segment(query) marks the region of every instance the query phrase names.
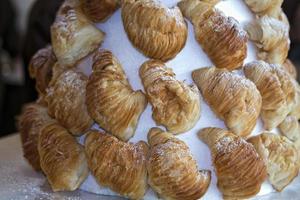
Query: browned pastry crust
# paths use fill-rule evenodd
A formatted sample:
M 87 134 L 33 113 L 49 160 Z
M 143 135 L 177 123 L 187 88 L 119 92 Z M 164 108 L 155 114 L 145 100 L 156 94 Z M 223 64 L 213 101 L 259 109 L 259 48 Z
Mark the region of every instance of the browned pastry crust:
M 112 190 L 122 195 L 131 199 L 142 199 L 147 189 L 147 181 L 146 158 L 148 150 L 148 145 L 144 142 L 140 142 L 136 144 L 127 143 L 119 140 L 113 136 L 97 131 L 92 130 L 87 135 L 85 142 L 85 151 L 87 156 L 89 168 L 96 179 L 101 186 L 108 187 Z
M 296 149 L 292 142 L 287 139 L 286 137 L 265 132 L 261 134 L 247 140 L 252 143 L 260 156 L 263 158 L 267 166 L 267 170 L 269 178 L 269 180 L 273 186 L 277 191 L 282 191 L 298 174 L 299 169 L 298 158 L 298 154 Z
M 178 4 L 184 16 L 188 18 L 192 22 L 194 26 L 195 36 L 197 40 L 203 49 L 208 55 L 214 64 L 219 68 L 226 68 L 230 70 L 236 69 L 242 67 L 243 62 L 247 55 L 247 35 L 245 31 L 240 27 L 238 23 L 234 18 L 225 16 L 223 12 L 217 9 L 213 8 L 216 1 L 208 2 L 210 1 L 196 0 L 182 0 Z
M 158 125 L 162 125 L 166 127 L 169 131 L 175 134 L 183 133 L 193 128 L 200 117 L 200 94 L 195 85 L 188 86 L 185 82 L 176 80 L 175 74 L 171 68 L 167 68 L 163 62 L 156 60 L 149 60 L 144 63 L 141 67 L 139 73 L 147 95 L 147 97 L 152 106 L 153 113 L 152 116 L 155 121 Z
M 199 131 L 199 136 L 210 148 L 213 162 L 218 180 L 217 185 L 222 194 L 225 199 L 246 199 L 256 195 L 260 190 L 261 185 L 267 177 L 266 167 L 262 158 L 257 153 L 255 149 L 251 144 L 246 142 L 243 138 L 239 137 L 228 131 L 218 128 L 206 128 Z
M 77 62 L 98 48 L 104 37 L 104 33 L 99 30 L 95 27 L 92 24 L 81 11 L 79 0 L 66 0 L 64 4 L 60 8 L 57 15 L 54 23 L 51 28 L 51 34 L 52 46 L 59 63 L 63 66 L 69 67 L 73 67 Z
M 140 90 L 134 91 L 131 87 L 123 70 L 121 65 L 117 59 L 110 51 L 104 50 L 100 50 L 95 53 L 93 59 L 93 71 L 89 79 L 87 86 L 87 107 L 90 114 L 95 121 L 104 129 L 115 136 L 124 141 L 129 140 L 134 135 L 140 116 L 146 107 L 147 103 L 147 100 L 144 94 Z
M 122 18 L 125 30 L 129 39 L 135 47 L 148 57 L 165 61 L 173 58 L 179 53 L 184 46 L 187 38 L 187 25 L 178 7 L 169 8 L 165 6 L 157 0 L 125 0 L 122 4 Z
M 80 184 L 85 180 L 88 175 L 88 168 L 85 154 L 84 149 L 81 145 L 77 143 L 76 139 L 70 135 L 68 131 L 61 126 L 56 122 L 54 122 L 47 125 L 42 128 L 38 143 L 38 150 L 40 157 L 40 161 L 41 167 L 47 178 L 51 186 L 53 191 L 73 191 L 79 188 Z
M 184 142 L 174 137 L 171 133 L 165 132 L 158 128 L 152 128 L 148 134 L 148 140 L 150 147 L 149 157 L 147 163 L 147 168 L 149 176 L 149 180 L 148 181 L 150 185 L 163 199 L 172 200 L 192 200 L 201 198 L 206 192 L 209 186 L 211 179 L 211 172 L 207 170 L 199 170 L 196 161 L 194 160 L 188 147 Z
M 21 138 L 22 145 L 23 151 L 24 156 L 32 167 L 36 170 L 40 170 L 40 163 L 38 151 L 38 140 L 40 133 L 41 128 L 48 123 L 52 121 L 52 119 L 48 116 L 46 107 L 39 105 L 35 103 L 25 105 L 22 109 L 22 113 L 19 119 L 18 120 L 18 126 Z
M 224 120 L 227 127 L 235 134 L 241 136 L 248 136 L 254 128 L 261 109 L 261 97 L 255 85 L 249 80 L 237 74 L 229 72 L 225 69 L 220 69 L 213 67 L 206 67 L 208 68 L 203 68 L 193 71 L 192 76 L 194 81 L 200 90 L 205 100 L 210 106 L 214 112 L 220 119 Z
M 292 141 L 298 141 L 296 140 L 300 139 L 300 125 L 297 118 L 294 116 L 287 116 L 279 126 L 279 128 L 282 134 L 288 138 Z
M 86 91 L 87 77 L 82 73 L 71 70 L 63 71 L 59 76 L 54 76 L 50 83 L 47 93 L 46 99 L 48 106 L 48 111 L 49 115 L 56 119 L 56 120 L 73 134 L 76 135 L 81 135 L 91 127 L 93 123 L 92 119 L 89 115 L 87 110 L 86 101 Z
M 285 59 L 287 60 L 283 63 L 282 67 L 289 75 L 295 79 L 297 78 L 297 70 L 293 63 L 288 59 Z

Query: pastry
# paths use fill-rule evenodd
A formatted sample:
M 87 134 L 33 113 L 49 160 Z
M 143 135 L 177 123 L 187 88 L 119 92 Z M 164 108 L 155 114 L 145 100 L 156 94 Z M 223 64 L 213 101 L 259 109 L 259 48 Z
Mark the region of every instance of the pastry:
M 240 27 L 238 23 L 234 18 L 225 16 L 223 12 L 217 9 L 213 8 L 214 4 L 218 1 L 212 1 L 212 2 L 200 0 L 184 0 L 177 3 L 182 12 L 184 16 L 188 18 L 192 22 L 194 29 L 196 39 L 215 65 L 219 68 L 226 68 L 229 70 L 233 70 L 242 67 L 243 62 L 247 55 L 247 35 L 245 31 Z
M 293 116 L 287 116 L 279 126 L 279 128 L 282 134 L 284 135 L 292 141 L 298 141 L 296 140 L 300 139 L 300 126 L 297 118 Z
M 276 65 L 272 65 L 267 63 L 263 61 L 254 61 L 249 63 L 244 66 L 244 73 L 247 78 L 254 82 L 261 94 L 262 98 L 262 107 L 261 116 L 264 123 L 264 127 L 268 130 L 271 130 L 279 125 L 291 111 L 295 103 L 296 99 L 296 91 L 294 85 L 290 76 Z
M 134 135 L 140 116 L 146 107 L 147 103 L 145 95 L 140 91 L 134 91 L 130 85 L 119 61 L 113 55 L 110 51 L 104 50 L 96 51 L 93 58 L 93 71 L 88 81 L 87 88 L 87 108 L 92 118 L 104 129 L 115 136 L 124 141 L 128 140 Z
M 289 115 L 294 116 L 298 121 L 300 118 L 300 87 L 299 83 L 295 80 L 292 80 L 293 83 L 296 91 L 295 98 L 295 103 L 289 114 Z
M 218 128 L 204 128 L 198 134 L 201 140 L 209 146 L 211 153 L 213 163 L 218 181 L 217 186 L 222 193 L 224 199 L 247 199 L 257 194 L 260 190 L 262 184 L 267 177 L 266 167 L 262 158 L 257 153 L 254 147 L 242 138 L 228 131 Z
M 92 24 L 81 11 L 79 0 L 66 0 L 64 4 L 60 8 L 56 17 L 55 21 L 51 27 L 51 36 L 53 51 L 54 51 L 60 65 L 68 67 L 73 67 L 80 60 L 85 57 L 99 47 L 104 37 L 104 33 L 99 30 L 95 27 Z
M 196 162 L 193 158 L 187 145 L 182 141 L 173 136 L 171 133 L 165 132 L 158 128 L 152 128 L 148 134 L 148 142 L 150 145 L 149 157 L 147 163 L 147 168 L 149 176 L 149 184 L 163 199 L 176 200 L 192 200 L 201 198 L 206 192 L 209 186 L 211 179 L 211 172 L 207 170 L 199 170 Z
M 41 167 L 47 178 L 51 186 L 53 191 L 72 191 L 76 190 L 85 179 L 88 175 L 88 168 L 86 159 L 84 149 L 81 145 L 77 143 L 76 139 L 70 135 L 66 129 L 61 126 L 56 122 L 54 122 L 47 125 L 42 128 L 38 143 L 38 150 L 40 157 L 40 161 Z
M 52 121 L 52 119 L 48 116 L 46 107 L 39 105 L 35 103 L 30 103 L 32 104 L 26 104 L 22 109 L 22 113 L 18 120 L 18 126 L 21 138 L 22 145 L 23 151 L 24 156 L 32 167 L 36 170 L 40 170 L 40 163 L 38 151 L 38 140 L 40 133 L 41 128 L 48 123 Z
M 200 90 L 205 100 L 210 106 L 216 115 L 225 122 L 226 126 L 235 134 L 244 137 L 249 135 L 255 126 L 261 107 L 261 97 L 255 85 L 247 79 L 234 73 L 229 72 L 225 69 L 220 69 L 213 67 L 208 67 L 195 70 L 192 74 L 192 78 Z
M 297 78 L 297 70 L 293 63 L 288 59 L 286 59 L 286 61 L 281 66 L 289 75 L 295 79 Z
M 165 6 L 157 0 L 143 0 L 139 1 L 135 0 L 125 0 L 122 4 L 122 17 L 124 28 L 130 41 L 131 41 L 133 45 L 145 55 L 151 58 L 166 61 L 171 59 L 179 53 L 184 46 L 187 38 L 187 25 L 178 7 L 169 8 Z
M 89 115 L 86 104 L 86 85 L 88 80 L 86 76 L 80 72 L 76 72 L 72 70 L 68 70 L 63 72 L 58 76 L 54 76 L 50 83 L 47 93 L 46 99 L 48 106 L 48 112 L 50 116 L 54 118 L 63 126 L 74 135 L 78 136 L 81 135 L 91 127 L 93 123 L 92 119 Z
M 166 127 L 169 131 L 175 134 L 183 133 L 193 128 L 200 117 L 200 95 L 195 85 L 188 86 L 185 82 L 176 80 L 175 74 L 171 68 L 167 68 L 163 62 L 156 60 L 149 60 L 144 63 L 141 67 L 139 73 L 148 99 L 152 106 L 152 116 L 154 120 L 158 125 L 162 125 Z
M 287 139 L 286 137 L 265 132 L 261 134 L 248 139 L 249 142 L 253 144 L 258 153 L 264 160 L 267 166 L 267 171 L 269 178 L 269 180 L 273 186 L 277 191 L 281 191 L 297 176 L 299 169 L 298 158 L 298 154 L 296 149 L 292 142 Z
M 127 143 L 119 140 L 113 136 L 97 131 L 92 130 L 87 135 L 85 142 L 85 151 L 87 156 L 89 168 L 99 184 L 102 186 L 107 187 L 123 196 L 133 199 L 142 199 L 147 189 L 147 181 L 146 158 L 148 150 L 148 145 L 144 142 L 140 142 L 136 144 Z
M 96 23 L 99 22 L 103 22 L 118 9 L 119 5 L 118 0 L 80 0 L 81 6 L 84 13 L 90 20 Z

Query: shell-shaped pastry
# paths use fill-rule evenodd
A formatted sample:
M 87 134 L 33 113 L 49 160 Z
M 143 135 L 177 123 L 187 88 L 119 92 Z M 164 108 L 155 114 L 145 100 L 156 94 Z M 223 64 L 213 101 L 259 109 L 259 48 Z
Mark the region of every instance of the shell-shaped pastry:
M 216 115 L 225 122 L 226 126 L 235 134 L 241 136 L 248 136 L 256 125 L 256 122 L 260 112 L 262 99 L 255 85 L 249 80 L 241 76 L 223 69 L 219 69 L 214 67 L 206 67 L 208 68 L 203 68 L 193 71 L 192 78 L 200 90 L 205 100 L 210 106 Z
M 117 10 L 119 6 L 119 4 L 118 0 L 80 0 L 81 6 L 84 13 L 90 20 L 96 23 L 99 22 L 103 22 Z
M 141 67 L 139 72 L 146 92 L 147 97 L 152 106 L 152 110 L 153 112 L 152 116 L 155 121 L 158 125 L 162 125 L 166 127 L 169 131 L 175 134 L 183 133 L 193 128 L 200 117 L 200 95 L 198 90 L 195 85 L 190 86 L 185 83 L 181 81 L 176 80 L 175 74 L 171 68 L 167 68 L 163 62 L 156 60 L 149 60 L 144 63 Z
M 295 79 L 297 78 L 297 70 L 294 64 L 288 59 L 285 59 L 287 60 L 283 63 L 282 67 L 284 70 L 285 71 L 292 77 Z
M 22 113 L 19 119 L 18 120 L 18 126 L 21 138 L 23 153 L 24 156 L 32 167 L 36 170 L 40 170 L 40 163 L 38 151 L 38 139 L 40 134 L 41 128 L 47 124 L 48 123 L 52 121 L 52 119 L 48 116 L 46 107 L 39 105 L 35 103 L 25 105 L 22 109 Z
M 186 17 L 193 23 L 195 34 L 196 39 L 215 65 L 219 68 L 226 68 L 229 70 L 233 70 L 242 67 L 243 62 L 247 55 L 247 33 L 240 27 L 238 23 L 234 18 L 225 16 L 223 12 L 217 9 L 213 8 L 214 2 L 209 3 L 205 1 L 197 0 L 184 0 L 177 3 L 185 17 Z
M 73 67 L 77 62 L 98 48 L 104 37 L 104 33 L 97 29 L 86 17 L 82 12 L 80 6 L 79 0 L 66 0 L 64 4 L 60 8 L 56 17 L 55 21 L 51 27 L 51 36 L 52 46 L 59 63 L 63 66 L 69 67 Z
M 257 136 L 253 137 L 247 140 L 253 144 L 259 155 L 263 158 L 265 162 L 267 167 L 267 171 L 269 178 L 269 180 L 273 186 L 277 191 L 281 191 L 297 176 L 299 169 L 298 158 L 298 154 L 296 149 L 292 142 L 286 138 L 286 137 L 265 132 Z
M 282 134 L 286 136 L 288 138 L 293 141 L 298 141 L 296 140 L 300 139 L 300 125 L 297 118 L 293 116 L 287 116 L 279 126 L 279 128 Z
M 257 153 L 253 145 L 247 142 L 242 138 L 228 131 L 218 128 L 206 128 L 201 130 L 198 134 L 201 140 L 205 142 L 209 147 L 211 151 L 212 159 L 218 181 L 217 185 L 222 194 L 225 199 L 246 199 L 257 194 L 260 190 L 261 185 L 265 180 L 267 176 L 266 166 L 262 158 Z
M 93 59 L 93 71 L 89 79 L 87 86 L 87 108 L 92 118 L 104 129 L 115 136 L 124 141 L 129 140 L 134 135 L 140 116 L 146 107 L 148 101 L 142 91 L 134 91 L 131 87 L 123 70 L 121 65 L 117 59 L 110 51 L 104 50 L 99 51 L 95 52 Z
M 300 86 L 298 82 L 296 81 L 298 80 L 291 80 L 293 81 L 296 92 L 295 103 L 289 114 L 289 115 L 294 116 L 298 121 L 300 118 Z
M 147 189 L 147 179 L 146 160 L 148 149 L 146 142 L 141 142 L 134 144 L 124 142 L 111 135 L 96 131 L 89 131 L 85 140 L 85 151 L 87 156 L 89 168 L 99 184 L 102 186 L 107 187 L 123 196 L 133 199 L 142 199 Z
M 291 111 L 294 105 L 295 105 L 296 91 L 291 77 L 278 66 L 269 64 L 263 61 L 252 61 L 254 62 L 247 63 L 244 67 L 244 73 L 247 78 L 254 82 L 262 97 L 262 109 L 261 114 L 264 125 L 267 130 L 271 130 L 279 125 Z
M 170 133 L 165 132 L 158 128 L 151 128 L 148 134 L 148 142 L 150 145 L 149 157 L 147 163 L 147 168 L 149 176 L 149 180 L 148 181 L 150 185 L 163 199 L 174 200 L 183 200 L 181 199 L 189 200 L 201 198 L 206 192 L 209 186 L 211 179 L 211 172 L 207 170 L 199 170 L 197 166 L 197 162 L 193 159 L 192 155 L 187 145 L 182 141 L 178 139 Z
M 269 63 L 282 64 L 284 63 L 287 57 L 290 45 L 289 30 L 288 26 L 284 23 L 272 17 L 265 16 L 260 18 L 259 18 L 252 22 L 247 25 L 246 27 L 250 40 L 255 41 L 256 45 L 259 50 L 258 54 L 258 58 L 265 61 Z
M 55 191 L 73 191 L 77 189 L 86 178 L 88 175 L 88 169 L 87 162 L 83 146 L 77 143 L 76 139 L 70 135 L 68 131 L 56 122 L 47 125 L 42 128 L 38 143 L 38 150 L 40 157 L 40 161 L 41 167 L 47 178 L 54 192 Z
M 48 112 L 50 116 L 54 118 L 63 126 L 70 131 L 73 135 L 81 135 L 91 127 L 93 123 L 92 119 L 89 115 L 87 110 L 86 101 L 86 85 L 88 80 L 86 76 L 80 72 L 76 72 L 72 70 L 68 70 L 63 72 L 57 77 L 54 76 L 50 83 L 47 93 L 46 99 L 48 106 Z
M 178 7 L 169 8 L 165 6 L 157 0 L 145 0 L 141 1 L 135 0 L 125 0 L 122 4 L 122 18 L 125 30 L 129 39 L 135 47 L 148 57 L 165 61 L 173 58 L 179 53 L 184 46 L 187 38 L 187 25 Z

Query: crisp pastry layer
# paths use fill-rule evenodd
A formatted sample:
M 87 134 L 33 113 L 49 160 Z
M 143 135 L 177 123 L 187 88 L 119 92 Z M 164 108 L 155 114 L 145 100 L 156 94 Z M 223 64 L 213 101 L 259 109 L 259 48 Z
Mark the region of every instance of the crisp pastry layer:
M 125 197 L 132 199 L 142 199 L 147 189 L 147 179 L 146 160 L 148 149 L 146 142 L 140 142 L 136 144 L 127 143 L 117 139 L 116 137 L 97 131 L 92 130 L 88 132 L 85 141 L 85 151 L 87 156 L 89 168 L 99 184 L 102 186 L 107 187 Z
M 200 90 L 205 100 L 217 116 L 224 121 L 226 125 L 234 134 L 245 137 L 249 135 L 255 126 L 258 117 L 260 113 L 262 99 L 255 85 L 249 80 L 241 76 L 231 72 L 229 72 L 225 69 L 220 69 L 213 67 L 206 67 L 208 68 L 203 68 L 193 71 L 192 76 L 194 81 Z
M 283 63 L 282 67 L 289 75 L 295 79 L 297 78 L 297 70 L 295 66 L 291 61 L 292 60 L 286 59 L 287 60 Z
M 248 139 L 249 142 L 253 144 L 258 153 L 264 160 L 267 166 L 267 170 L 269 178 L 269 180 L 273 186 L 277 191 L 282 191 L 298 174 L 299 169 L 298 158 L 298 154 L 296 149 L 293 143 L 284 136 L 277 135 L 270 133 L 265 132 L 261 134 Z
M 156 60 L 149 60 L 142 64 L 139 71 L 140 76 L 148 99 L 152 106 L 152 116 L 154 120 L 158 125 L 162 125 L 166 127 L 169 131 L 175 134 L 183 133 L 193 128 L 200 117 L 200 95 L 195 85 L 188 85 L 182 81 L 177 80 L 174 73 L 171 68 L 167 68 L 163 62 Z
M 148 134 L 148 142 L 150 146 L 150 150 L 148 155 L 147 168 L 149 176 L 149 180 L 148 181 L 150 185 L 163 199 L 174 200 L 180 200 L 184 199 L 187 200 L 200 199 L 206 192 L 211 180 L 211 172 L 207 170 L 199 170 L 196 162 L 192 156 L 188 146 L 182 141 L 173 136 L 173 135 L 158 128 L 151 128 Z
M 226 68 L 229 70 L 233 70 L 242 67 L 243 62 L 247 55 L 247 35 L 245 31 L 240 27 L 238 23 L 234 18 L 225 16 L 223 12 L 212 7 L 219 1 L 186 0 L 182 0 L 178 4 L 184 16 L 188 18 L 192 22 L 194 26 L 194 30 L 196 39 L 215 65 L 216 67 L 221 68 Z
M 178 7 L 168 8 L 160 2 L 156 0 L 124 0 L 122 3 L 122 17 L 124 28 L 129 39 L 135 47 L 148 57 L 165 61 L 173 58 L 179 53 L 184 46 L 187 38 L 187 25 Z
M 218 128 L 204 128 L 198 134 L 202 141 L 203 141 L 209 146 L 218 181 L 217 186 L 222 193 L 224 199 L 246 199 L 256 195 L 260 190 L 262 184 L 265 180 L 267 175 L 266 167 L 262 158 L 257 153 L 253 146 L 242 138 L 233 134 L 229 131 Z
M 58 122 L 53 122 L 43 127 L 40 134 L 38 142 L 38 150 L 40 157 L 40 161 L 41 167 L 47 178 L 51 186 L 53 191 L 73 191 L 79 188 L 80 184 L 85 180 L 88 175 L 88 168 L 85 154 L 84 149 L 81 145 L 77 143 L 76 139 L 64 128 L 57 123 Z
M 141 90 L 135 91 L 132 89 L 123 70 L 121 65 L 117 59 L 110 51 L 104 50 L 100 50 L 95 52 L 93 59 L 93 71 L 89 78 L 87 86 L 87 108 L 92 118 L 104 129 L 113 135 L 124 141 L 129 140 L 134 135 L 140 116 L 146 107 L 147 103 L 147 99 Z

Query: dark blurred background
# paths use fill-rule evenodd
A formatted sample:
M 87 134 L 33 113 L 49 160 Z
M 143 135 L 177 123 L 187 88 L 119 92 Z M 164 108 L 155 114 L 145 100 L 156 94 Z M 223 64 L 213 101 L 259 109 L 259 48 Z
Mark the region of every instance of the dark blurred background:
M 50 26 L 54 20 L 55 14 L 63 0 L 0 0 L 0 137 L 17 131 L 15 120 L 17 115 L 19 114 L 24 103 L 34 101 L 37 96 L 34 87 L 34 81 L 29 78 L 27 67 L 31 57 L 36 51 L 50 43 Z M 291 47 L 289 57 L 299 70 L 300 66 L 300 0 L 284 0 L 283 8 L 289 19 L 291 26 L 291 30 L 290 34 L 291 40 Z

